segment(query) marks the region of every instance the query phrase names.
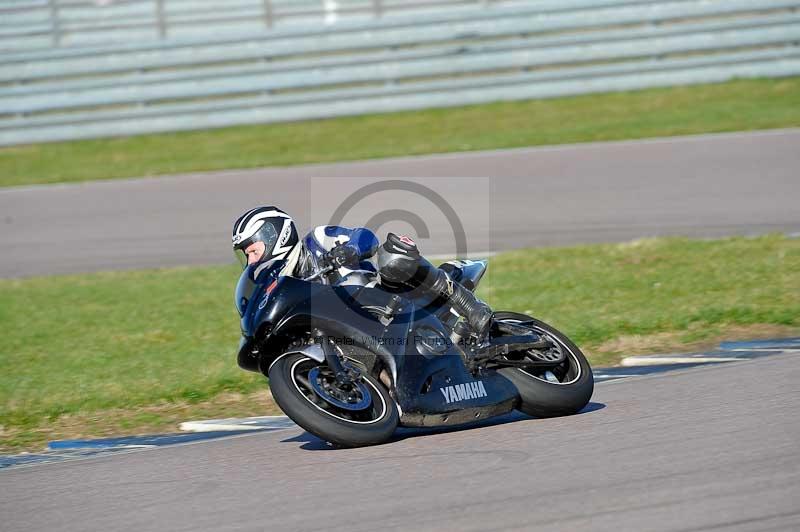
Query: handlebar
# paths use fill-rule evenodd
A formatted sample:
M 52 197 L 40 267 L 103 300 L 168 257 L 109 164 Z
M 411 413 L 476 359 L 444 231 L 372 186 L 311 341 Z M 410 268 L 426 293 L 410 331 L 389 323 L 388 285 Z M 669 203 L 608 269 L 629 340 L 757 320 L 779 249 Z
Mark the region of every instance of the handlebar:
M 323 268 L 314 274 L 310 276 L 303 279 L 303 281 L 312 281 L 335 270 L 335 266 L 330 265 Z

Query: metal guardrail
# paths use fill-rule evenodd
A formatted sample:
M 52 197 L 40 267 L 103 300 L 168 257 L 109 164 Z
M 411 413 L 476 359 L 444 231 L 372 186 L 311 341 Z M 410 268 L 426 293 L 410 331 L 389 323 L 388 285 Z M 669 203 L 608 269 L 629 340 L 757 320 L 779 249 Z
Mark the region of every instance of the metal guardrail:
M 208 63 L 259 61 L 275 62 L 292 56 L 355 52 L 380 49 L 396 50 L 421 45 L 431 46 L 442 43 L 489 42 L 517 35 L 537 35 L 556 32 L 569 41 L 570 34 L 624 26 L 629 30 L 669 24 L 689 18 L 693 20 L 712 20 L 716 17 L 745 17 L 752 13 L 754 0 L 731 0 L 654 2 L 647 0 L 534 0 L 523 7 L 451 13 L 446 12 L 426 17 L 424 23 L 415 18 L 367 23 L 341 25 L 326 31 L 277 31 L 245 35 L 234 38 L 177 39 L 158 45 L 139 43 L 132 45 L 52 50 L 48 53 L 34 52 L 6 54 L 0 58 L 0 81 L 22 78 L 26 81 L 50 75 L 81 74 L 100 74 L 114 72 L 161 69 Z M 761 9 L 780 14 L 789 11 L 797 4 L 796 0 L 756 0 Z
M 496 16 L 497 9 L 483 9 L 451 7 L 433 11 L 427 10 L 423 13 L 414 12 L 367 21 L 343 20 L 330 27 L 317 23 L 298 27 L 276 28 L 272 31 L 265 33 L 262 28 L 257 31 L 239 28 L 222 32 L 214 31 L 213 27 L 203 24 L 196 26 L 200 36 L 185 36 L 173 37 L 162 42 L 137 40 L 130 30 L 116 32 L 123 42 L 96 46 L 66 47 L 56 50 L 25 51 L 5 53 L 15 58 L 54 57 L 72 57 L 84 55 L 95 55 L 99 51 L 105 52 L 135 49 L 140 50 L 194 47 L 200 45 L 213 45 L 238 43 L 274 37 L 311 36 L 319 37 L 334 34 L 361 32 L 368 34 L 373 31 L 385 31 L 391 28 L 425 26 L 429 28 L 433 23 L 448 24 L 463 23 L 476 18 L 486 23 L 495 17 L 507 16 L 508 8 Z M 492 0 L 491 4 L 480 4 L 485 6 L 510 8 L 516 5 L 519 12 L 533 12 L 544 17 L 554 14 L 579 9 L 594 9 L 611 6 L 619 6 L 621 0 Z M 652 0 L 627 0 L 626 5 L 648 5 Z
M 318 24 L 327 25 L 349 20 L 376 19 L 407 13 L 463 6 L 487 4 L 490 0 L 227 0 L 223 3 L 203 0 L 43 0 L 20 2 L 7 1 L 0 3 L 0 50 L 16 50 L 30 48 L 123 42 L 132 37 L 139 39 L 161 40 L 194 34 L 262 30 L 285 26 Z
M 667 85 L 721 81 L 733 78 L 800 75 L 800 0 L 533 0 L 436 10 L 423 19 L 412 17 L 383 18 L 324 27 L 274 29 L 240 36 L 146 42 L 105 47 L 63 48 L 0 55 L 0 145 L 217 127 L 479 103 L 633 89 Z

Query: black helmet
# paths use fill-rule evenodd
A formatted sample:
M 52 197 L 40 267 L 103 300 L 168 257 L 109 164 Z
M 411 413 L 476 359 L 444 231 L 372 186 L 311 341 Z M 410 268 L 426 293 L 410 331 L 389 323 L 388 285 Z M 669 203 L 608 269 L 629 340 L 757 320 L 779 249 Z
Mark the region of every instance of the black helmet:
M 265 245 L 265 249 L 258 262 L 286 259 L 299 243 L 298 234 L 293 220 L 287 213 L 273 206 L 264 206 L 249 210 L 236 220 L 233 227 L 232 238 L 234 252 L 244 269 L 248 262 L 247 257 L 244 250 L 254 243 L 262 241 Z

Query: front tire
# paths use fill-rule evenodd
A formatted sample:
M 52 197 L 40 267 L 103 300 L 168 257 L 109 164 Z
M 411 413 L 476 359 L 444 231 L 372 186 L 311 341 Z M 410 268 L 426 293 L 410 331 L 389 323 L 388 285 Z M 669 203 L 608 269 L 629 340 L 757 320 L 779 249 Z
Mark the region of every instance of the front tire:
M 578 347 L 565 335 L 556 329 L 541 321 L 523 314 L 511 312 L 496 312 L 495 321 L 524 322 L 538 333 L 546 335 L 557 344 L 560 349 L 566 350 L 566 361 L 549 375 L 541 374 L 518 368 L 503 368 L 498 371 L 513 383 L 519 391 L 521 402 L 519 409 L 526 414 L 536 417 L 552 417 L 569 415 L 577 413 L 587 405 L 593 393 L 593 375 L 589 363 Z
M 299 353 L 293 353 L 279 357 L 268 370 L 272 394 L 281 409 L 302 428 L 318 437 L 341 447 L 357 447 L 384 443 L 392 436 L 399 422 L 399 416 L 397 406 L 383 385 L 375 378 L 365 373 L 361 376 L 359 384 L 354 393 L 359 396 L 353 399 L 356 410 L 348 409 L 348 403 L 333 396 L 323 397 L 324 391 L 320 384 L 330 385 L 327 366 Z M 370 395 L 368 407 L 358 408 L 360 402 L 364 401 L 366 394 Z

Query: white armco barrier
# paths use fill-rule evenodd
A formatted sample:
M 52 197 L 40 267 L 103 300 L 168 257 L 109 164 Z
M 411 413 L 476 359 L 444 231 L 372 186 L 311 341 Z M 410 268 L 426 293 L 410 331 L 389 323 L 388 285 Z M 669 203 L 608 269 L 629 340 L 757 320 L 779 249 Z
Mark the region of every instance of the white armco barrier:
M 313 2 L 296 2 L 293 9 L 321 10 L 321 20 L 301 24 L 221 31 L 206 30 L 187 37 L 135 38 L 133 33 L 125 43 L 90 46 L 50 46 L 44 49 L 0 53 L 0 145 L 208 128 L 470 104 L 721 81 L 739 77 L 775 77 L 800 75 L 800 0 L 555 0 L 456 2 L 391 2 L 332 0 Z M 0 22 L 0 39 L 46 21 L 37 13 L 49 0 L 14 1 L 19 28 Z M 165 0 L 160 8 L 191 25 L 214 6 L 203 0 Z M 138 10 L 143 0 L 114 0 L 121 32 L 140 31 Z M 59 4 L 89 10 L 94 3 L 58 0 Z M 231 14 L 248 8 L 251 0 L 231 2 Z M 381 9 L 380 16 L 362 17 L 371 10 Z

